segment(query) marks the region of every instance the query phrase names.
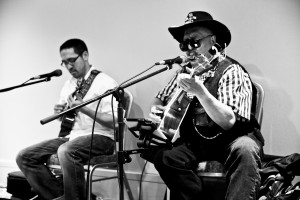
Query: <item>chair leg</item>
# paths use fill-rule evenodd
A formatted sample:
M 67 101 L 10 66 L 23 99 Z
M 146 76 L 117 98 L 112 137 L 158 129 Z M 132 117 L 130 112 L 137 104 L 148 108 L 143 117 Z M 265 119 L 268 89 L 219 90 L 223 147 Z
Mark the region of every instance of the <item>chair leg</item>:
M 128 197 L 130 200 L 134 200 L 134 198 L 131 190 L 130 187 L 126 174 L 125 172 L 124 174 L 124 183 L 126 191 L 128 195 Z
M 93 174 L 96 168 L 101 165 L 101 164 L 97 166 L 95 166 L 91 168 L 89 173 L 87 183 L 88 181 L 88 189 L 87 200 L 93 200 L 91 199 L 92 195 L 92 185 L 93 179 L 92 181 Z M 134 198 L 131 190 L 130 187 L 126 174 L 125 172 L 124 174 L 124 179 L 123 177 L 124 183 L 124 184 L 126 191 L 128 195 L 129 200 L 134 200 Z M 118 178 L 117 176 L 116 178 Z
M 87 183 L 88 181 L 88 189 L 87 200 L 91 200 L 92 190 L 92 179 L 93 173 L 96 168 L 95 167 L 91 167 L 93 168 L 89 171 L 88 178 Z
M 166 187 L 166 190 L 164 200 L 170 200 L 170 191 L 168 187 Z

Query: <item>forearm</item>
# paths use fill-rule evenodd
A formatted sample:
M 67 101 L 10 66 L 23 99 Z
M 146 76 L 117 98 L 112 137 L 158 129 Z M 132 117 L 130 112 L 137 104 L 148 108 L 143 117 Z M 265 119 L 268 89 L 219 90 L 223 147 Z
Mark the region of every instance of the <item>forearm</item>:
M 117 122 L 118 122 L 117 116 L 116 115 L 113 120 L 113 116 L 111 114 L 103 113 L 97 113 L 96 120 L 96 122 L 104 126 L 109 128 L 113 128 L 114 126 L 114 119 L 115 121 L 115 126 L 117 126 Z M 79 112 L 81 112 L 86 115 L 93 119 L 94 119 L 95 115 L 95 111 L 94 111 L 87 107 L 83 107 L 79 109 Z
M 196 96 L 210 118 L 217 124 L 222 128 L 225 130 L 228 130 L 233 127 L 234 124 L 236 120 L 235 114 L 234 113 L 230 107 L 222 103 L 212 95 L 209 92 L 205 87 L 202 87 L 196 95 Z

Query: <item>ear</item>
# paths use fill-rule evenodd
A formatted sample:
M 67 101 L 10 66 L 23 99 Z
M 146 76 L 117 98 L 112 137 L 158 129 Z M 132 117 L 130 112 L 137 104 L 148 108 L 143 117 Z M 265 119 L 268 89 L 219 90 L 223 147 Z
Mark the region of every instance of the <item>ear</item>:
M 85 50 L 82 54 L 82 58 L 86 61 L 87 61 L 89 57 L 89 53 L 86 51 Z
M 210 40 L 212 47 L 215 43 L 216 45 L 216 36 L 214 35 L 210 38 L 212 40 Z

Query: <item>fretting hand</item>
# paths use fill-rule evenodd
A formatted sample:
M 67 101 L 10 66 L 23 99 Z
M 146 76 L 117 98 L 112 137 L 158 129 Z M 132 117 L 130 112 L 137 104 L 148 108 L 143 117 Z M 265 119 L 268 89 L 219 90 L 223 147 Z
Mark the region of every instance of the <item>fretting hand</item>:
M 83 103 L 83 101 L 81 97 L 80 97 L 77 93 L 74 98 L 73 95 L 69 95 L 67 99 L 68 104 L 70 107 L 71 108 L 76 106 L 82 103 Z
M 160 123 L 163 115 L 163 113 L 165 109 L 165 107 L 161 105 L 155 105 L 151 107 L 151 112 L 149 114 L 151 120 L 156 123 Z
M 58 114 L 65 110 L 67 107 L 67 103 L 61 103 L 63 104 L 58 104 L 54 105 L 54 114 Z
M 202 89 L 203 85 L 203 81 L 201 81 L 199 76 L 190 77 L 192 75 L 183 73 L 178 75 L 177 80 L 178 85 L 186 92 L 193 94 L 197 93 L 198 91 Z

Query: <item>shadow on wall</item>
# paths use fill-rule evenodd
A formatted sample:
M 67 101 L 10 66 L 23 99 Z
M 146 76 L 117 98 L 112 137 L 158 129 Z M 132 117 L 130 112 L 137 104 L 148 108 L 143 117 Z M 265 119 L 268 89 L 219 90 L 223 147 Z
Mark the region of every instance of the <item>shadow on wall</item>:
M 296 149 L 300 142 L 300 136 L 297 132 L 296 126 L 290 117 L 291 112 L 294 106 L 288 93 L 282 87 L 281 89 L 280 81 L 276 82 L 267 78 L 261 73 L 260 68 L 255 65 L 250 64 L 245 65 L 245 67 L 251 75 L 253 81 L 260 83 L 263 87 L 265 92 L 265 97 L 263 110 L 262 133 L 265 139 L 265 145 L 264 150 L 266 154 L 287 155 L 299 151 L 299 149 Z M 285 148 L 288 146 L 290 148 Z M 290 149 L 294 147 L 295 149 Z
M 125 169 L 131 171 L 136 171 L 141 172 L 144 166 L 145 162 L 145 160 L 140 157 L 140 154 L 133 154 L 131 155 L 130 156 L 132 160 L 132 161 L 124 166 Z M 125 150 L 124 148 L 125 151 L 128 150 L 138 149 L 137 145 L 138 139 L 128 130 L 126 133 Z M 145 116 L 144 115 L 143 111 L 139 105 L 134 102 L 133 103 L 131 112 L 128 118 L 141 118 L 141 116 Z
M 265 121 L 264 128 L 265 132 L 263 133 L 270 147 L 266 149 L 268 149 L 272 154 L 285 155 L 293 153 L 299 151 L 296 148 L 292 149 L 290 148 L 299 146 L 300 140 L 300 136 L 297 132 L 296 126 L 291 120 L 290 115 L 292 110 L 294 106 L 288 94 L 281 88 L 277 85 L 269 84 L 265 86 L 266 97 L 265 106 L 264 106 L 266 111 L 264 117 L 268 119 Z

